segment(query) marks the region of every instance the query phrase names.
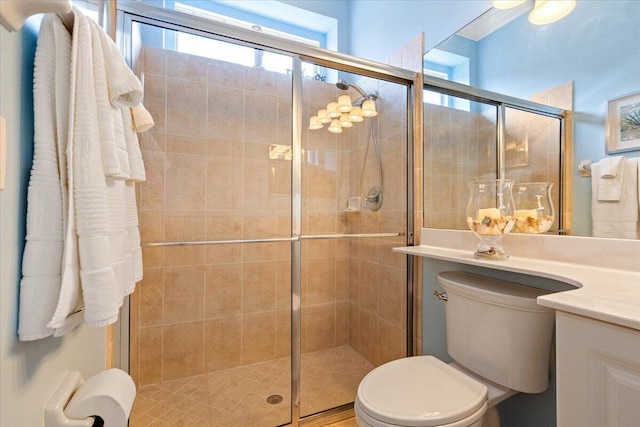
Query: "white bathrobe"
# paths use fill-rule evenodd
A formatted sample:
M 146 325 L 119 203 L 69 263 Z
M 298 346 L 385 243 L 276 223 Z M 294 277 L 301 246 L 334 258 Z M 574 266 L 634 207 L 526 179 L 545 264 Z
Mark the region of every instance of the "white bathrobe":
M 72 39 L 61 34 L 61 21 L 55 16 L 46 16 L 37 50 L 43 60 L 36 59 L 36 76 L 52 71 L 42 64 L 51 60 L 49 52 L 44 52 L 45 45 L 58 61 L 56 52 L 63 47 L 49 46 L 49 28 L 64 41 L 64 49 L 69 50 L 66 73 L 45 78 L 43 85 L 34 85 L 34 90 L 42 94 L 35 97 L 36 124 L 40 121 L 40 114 L 47 113 L 60 121 L 55 127 L 67 129 L 68 133 L 41 148 L 37 137 L 35 152 L 50 151 L 49 146 L 56 145 L 60 164 L 47 170 L 47 182 L 56 182 L 59 190 L 55 200 L 41 211 L 53 216 L 60 225 L 55 237 L 56 246 L 46 254 L 52 260 L 50 270 L 57 274 L 49 282 L 46 294 L 40 291 L 42 281 L 32 275 L 28 266 L 35 266 L 32 270 L 43 270 L 38 264 L 43 256 L 44 245 L 34 246 L 36 233 L 29 233 L 24 259 L 19 332 L 21 340 L 39 339 L 56 331 L 60 334 L 70 330 L 83 316 L 86 325 L 98 327 L 116 322 L 123 298 L 134 290 L 136 282 L 142 278 L 142 264 L 135 196 L 134 182 L 144 180 L 144 169 L 136 136 L 130 120 L 130 107 L 138 105 L 142 96 L 142 85 L 121 58 L 115 64 L 113 57 L 117 49 L 102 30 L 74 8 L 75 19 Z M 34 170 L 29 191 L 28 228 L 39 227 L 43 215 L 38 208 L 43 199 L 33 178 L 41 168 L 34 157 Z M 64 87 L 52 82 L 72 77 L 67 85 L 66 109 L 63 104 L 53 109 L 43 106 L 49 90 L 64 91 Z M 50 135 L 50 125 L 40 133 Z
M 36 52 L 34 72 L 34 156 L 28 191 L 27 231 L 22 268 L 23 275 L 20 286 L 19 335 L 21 340 L 33 340 L 52 335 L 54 330 L 46 326 L 53 316 L 60 290 L 64 247 L 63 241 L 66 231 L 68 208 L 67 169 L 65 147 L 68 136 L 71 47 L 71 36 L 58 17 L 54 15 L 46 15 L 42 22 Z

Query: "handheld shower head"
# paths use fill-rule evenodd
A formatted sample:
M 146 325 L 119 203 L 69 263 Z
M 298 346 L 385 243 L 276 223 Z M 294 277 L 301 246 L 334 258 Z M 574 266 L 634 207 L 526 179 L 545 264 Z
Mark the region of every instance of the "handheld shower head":
M 351 87 L 353 88 L 362 95 L 365 99 L 369 99 L 371 97 L 365 93 L 364 90 L 357 85 L 353 83 L 349 83 L 349 82 L 343 79 L 340 79 L 336 84 L 337 87 L 342 90 L 348 90 L 350 86 Z
M 336 84 L 337 87 L 342 90 L 346 90 L 345 91 L 349 89 L 350 85 L 346 80 L 342 79 L 340 79 Z

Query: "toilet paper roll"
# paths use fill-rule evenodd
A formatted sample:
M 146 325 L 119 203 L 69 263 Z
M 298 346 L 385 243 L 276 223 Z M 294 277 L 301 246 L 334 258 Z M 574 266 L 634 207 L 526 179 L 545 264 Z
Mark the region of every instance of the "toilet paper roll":
M 79 386 L 64 410 L 65 415 L 71 419 L 83 419 L 93 416 L 102 418 L 105 427 L 126 427 L 136 394 L 135 384 L 130 376 L 120 369 L 109 369 L 93 376 Z

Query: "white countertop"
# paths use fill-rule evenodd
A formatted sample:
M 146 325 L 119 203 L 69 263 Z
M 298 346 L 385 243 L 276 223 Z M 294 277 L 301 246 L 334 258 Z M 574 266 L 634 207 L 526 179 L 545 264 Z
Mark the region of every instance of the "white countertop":
M 511 254 L 509 260 L 495 261 L 475 259 L 472 254 L 478 241 L 471 232 L 461 231 L 423 229 L 420 246 L 394 248 L 394 251 L 418 256 L 553 279 L 574 286 L 576 289 L 544 295 L 538 298 L 538 304 L 559 310 L 635 329 L 640 331 L 640 241 L 628 241 L 616 239 L 598 239 L 563 236 L 542 236 L 520 235 L 503 241 L 504 248 Z

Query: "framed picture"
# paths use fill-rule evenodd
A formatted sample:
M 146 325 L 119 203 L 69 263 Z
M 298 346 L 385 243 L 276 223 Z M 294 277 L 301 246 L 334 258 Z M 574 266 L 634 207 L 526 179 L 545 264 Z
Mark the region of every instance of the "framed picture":
M 606 150 L 607 154 L 627 151 L 640 150 L 640 92 L 636 92 L 628 95 L 608 100 L 605 122 L 606 142 Z

